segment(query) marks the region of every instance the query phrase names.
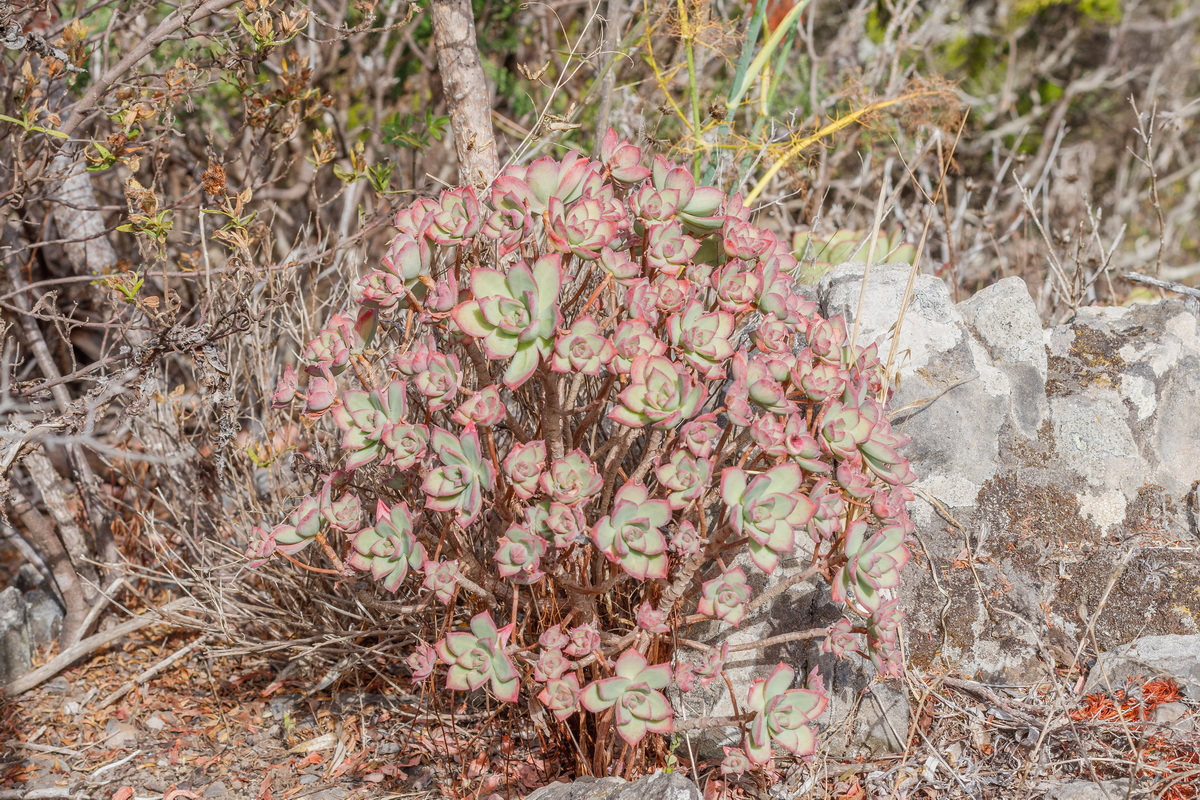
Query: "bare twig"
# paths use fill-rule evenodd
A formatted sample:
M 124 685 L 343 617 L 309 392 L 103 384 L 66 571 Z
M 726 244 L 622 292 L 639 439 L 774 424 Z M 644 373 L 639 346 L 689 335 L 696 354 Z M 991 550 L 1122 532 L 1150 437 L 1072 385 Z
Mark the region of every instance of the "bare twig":
M 1172 292 L 1192 297 L 1200 298 L 1200 289 L 1191 287 L 1175 282 L 1167 281 L 1137 273 L 1130 272 L 1123 275 L 1124 279 L 1134 282 L 1151 285 Z

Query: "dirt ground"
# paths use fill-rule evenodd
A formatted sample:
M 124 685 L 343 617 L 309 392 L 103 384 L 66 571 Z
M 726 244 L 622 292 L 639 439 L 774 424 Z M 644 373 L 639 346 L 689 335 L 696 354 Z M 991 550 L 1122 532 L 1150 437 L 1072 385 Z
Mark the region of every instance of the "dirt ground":
M 430 698 L 344 678 L 319 692 L 304 669 L 251 657 L 212 659 L 199 646 L 152 678 L 138 684 L 137 676 L 195 641 L 199 634 L 146 629 L 64 672 L 21 697 L 5 700 L 0 711 L 0 799 L 181 800 L 199 798 L 350 800 L 357 798 L 521 798 L 540 785 L 571 778 L 572 759 L 536 733 L 524 734 L 504 721 L 504 709 L 429 709 Z M 992 687 L 942 675 L 908 675 L 912 714 L 904 753 L 853 760 L 777 761 L 772 770 L 754 777 L 722 776 L 715 764 L 676 762 L 675 767 L 700 780 L 706 800 L 753 798 L 1023 798 L 1043 797 L 1049 787 L 1071 780 L 1133 779 L 1134 797 L 1191 800 L 1200 796 L 1200 742 L 1194 708 L 1168 680 L 1134 684 L 1110 695 L 1076 696 L 1077 679 L 1026 687 Z

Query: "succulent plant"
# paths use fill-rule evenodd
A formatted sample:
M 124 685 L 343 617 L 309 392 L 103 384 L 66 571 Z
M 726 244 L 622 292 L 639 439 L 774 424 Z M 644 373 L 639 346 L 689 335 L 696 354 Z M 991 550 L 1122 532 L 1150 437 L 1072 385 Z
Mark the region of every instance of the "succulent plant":
M 250 530 L 251 539 L 244 556 L 250 560 L 248 566 L 253 569 L 261 566 L 269 560 L 276 550 L 277 544 L 274 531 L 258 526 L 252 526 Z
M 638 355 L 632 360 L 630 371 L 630 384 L 618 397 L 619 404 L 607 415 L 613 420 L 629 427 L 644 427 L 669 428 L 694 415 L 706 396 L 705 386 L 696 383 L 688 371 L 666 357 Z
M 414 683 L 422 682 L 431 676 L 438 662 L 437 652 L 430 645 L 421 644 L 415 647 L 413 651 L 405 660 L 412 673 L 411 677 Z
M 696 457 L 686 450 L 674 450 L 668 458 L 656 468 L 655 473 L 661 486 L 669 490 L 668 501 L 672 510 L 680 510 L 701 496 L 710 486 L 715 464 L 710 459 Z
M 799 490 L 805 478 L 800 467 L 793 463 L 785 463 L 772 468 L 748 481 L 748 474 L 740 468 L 732 467 L 724 470 L 721 480 L 721 496 L 729 512 L 731 524 L 737 533 L 749 537 L 748 548 L 750 557 L 758 567 L 766 572 L 773 572 L 778 565 L 780 556 L 794 550 L 796 532 L 811 519 L 815 511 L 815 504 Z
M 388 433 L 395 427 L 401 424 L 407 410 L 405 399 L 405 383 L 399 380 L 390 382 L 382 393 L 377 390 L 366 391 L 348 390 L 343 393 L 342 402 L 333 409 L 333 418 L 343 433 L 341 448 L 349 454 L 342 466 L 346 469 L 356 469 L 366 465 L 389 452 Z
M 587 527 L 584 513 L 581 505 L 569 505 L 557 502 L 550 502 L 547 507 L 547 512 L 543 523 L 546 530 L 552 534 L 555 548 L 564 549 L 582 540 L 587 535 Z
M 751 589 L 746 580 L 745 572 L 739 567 L 733 567 L 702 584 L 702 594 L 697 608 L 698 612 L 727 622 L 737 627 L 744 618 L 746 613 L 745 606 L 751 595 Z
M 416 375 L 413 385 L 419 393 L 425 397 L 428 409 L 432 412 L 448 406 L 455 402 L 462 380 L 462 374 L 458 359 L 454 354 L 448 355 L 439 353 L 431 356 L 427 368 Z
M 281 524 L 252 527 L 246 552 L 253 567 L 321 540 L 296 565 L 323 558 L 370 576 L 394 593 L 418 567 L 420 580 L 406 583 L 420 609 L 435 597 L 451 624 L 470 608 L 470 630 L 452 630 L 431 648 L 416 641 L 408 665 L 417 681 L 427 679 L 441 660 L 450 690 L 483 688 L 505 701 L 537 699 L 561 721 L 582 707 L 612 717 L 590 747 L 608 747 L 610 730 L 630 744 L 672 729 L 672 711 L 662 691 L 672 678 L 681 694 L 720 679 L 730 651 L 726 643 L 696 663 L 672 655 L 675 630 L 706 618 L 741 624 L 755 594 L 739 561 L 747 554 L 761 570 L 775 571 L 801 534 L 812 539 L 812 567 L 830 580 L 847 618 L 830 626 L 825 647 L 841 654 L 861 653 L 888 675 L 901 670 L 898 606 L 887 598 L 907 561 L 912 472 L 883 408 L 885 372 L 876 346 L 853 346 L 844 320 L 823 317 L 797 284 L 802 265 L 774 233 L 754 223 L 742 197 L 697 184 L 690 170 L 659 156 L 642 166 L 642 150 L 609 131 L 595 160 L 575 153 L 507 166 L 488 188 L 460 187 L 415 201 L 394 216 L 398 232 L 380 262 L 355 284 L 353 309 L 333 315 L 302 349 L 297 368 L 283 368 L 270 403 L 322 437 L 336 429 L 327 473 Z M 773 745 L 810 753 L 824 694 L 818 680 L 791 690 L 792 672 L 777 672 L 754 687 L 745 749 L 728 749 L 723 770 L 737 775 L 769 759 Z M 376 504 L 374 525 L 361 522 L 363 502 Z M 649 667 L 646 653 L 675 660 Z M 580 687 L 612 665 L 616 674 Z M 502 629 L 490 614 L 512 613 Z
M 567 633 L 570 642 L 563 648 L 565 654 L 576 657 L 582 657 L 590 654 L 599 647 L 601 642 L 599 633 L 594 622 L 572 628 Z
M 847 504 L 843 495 L 835 490 L 828 478 L 820 478 L 810 490 L 809 497 L 815 505 L 814 515 L 806 527 L 814 543 L 833 542 L 843 530 Z
M 651 171 L 640 164 L 642 154 L 640 149 L 626 141 L 619 139 L 616 131 L 610 128 L 601 140 L 600 155 L 605 169 L 612 179 L 627 184 L 638 183 L 650 176 Z
M 609 191 L 609 196 L 585 194 L 569 206 L 556 196 L 551 196 L 548 201 L 546 215 L 546 232 L 548 242 L 560 253 L 594 261 L 600 258 L 602 250 L 612 244 L 628 225 L 623 209 L 611 196 Z
M 651 633 L 657 633 L 664 634 L 669 633 L 670 629 L 665 623 L 667 613 L 657 610 L 647 602 L 643 602 L 638 609 L 635 621 L 639 628 Z
M 549 468 L 540 476 L 540 485 L 543 491 L 555 501 L 567 505 L 575 505 L 584 503 L 601 490 L 602 481 L 594 463 L 581 449 L 577 449 L 552 462 Z
M 660 273 L 677 279 L 691 263 L 699 248 L 700 242 L 684 233 L 682 224 L 675 221 L 661 223 L 651 224 L 647 226 L 643 249 L 645 261 Z
M 700 552 L 701 542 L 694 524 L 690 521 L 684 520 L 678 524 L 669 539 L 669 550 L 677 554 L 684 559 L 696 555 Z
M 427 558 L 422 545 L 414 539 L 412 518 L 407 503 L 403 502 L 389 507 L 381 500 L 377 504 L 375 525 L 361 530 L 351 537 L 352 551 L 346 561 L 347 565 L 359 570 L 371 572 L 373 578 L 392 594 L 397 593 L 410 568 L 419 570 Z
M 555 681 L 572 668 L 572 662 L 564 656 L 560 649 L 543 649 L 538 659 L 533 666 L 534 679 L 541 682 Z
M 456 246 L 468 243 L 480 230 L 482 221 L 480 204 L 473 187 L 467 186 L 442 192 L 439 202 L 430 215 L 424 230 L 426 236 L 435 243 L 445 246 Z
M 789 689 L 796 673 L 790 666 L 780 663 L 768 678 L 755 681 L 751 684 L 747 706 L 754 714 L 748 729 L 746 752 L 752 763 L 765 763 L 771 759 L 771 744 L 776 743 L 792 754 L 803 756 L 814 754 L 816 747 L 816 733 L 809 724 L 823 713 L 828 704 L 828 698 L 823 692 L 806 689 Z
M 877 610 L 882 602 L 881 591 L 899 586 L 900 571 L 909 560 L 910 554 L 904 543 L 906 530 L 898 525 L 890 525 L 871 532 L 867 521 L 860 519 L 854 521 L 847 527 L 843 546 L 846 562 L 835 571 L 831 588 L 832 596 L 836 602 L 847 603 L 866 616 Z
M 786 389 L 772 371 L 770 361 L 761 354 L 747 355 L 745 351 L 737 351 L 731 361 L 733 382 L 728 391 L 729 412 L 734 422 L 740 425 L 749 426 L 757 414 L 763 411 L 783 416 L 794 414 L 798 410 L 796 404 L 788 398 Z
M 270 401 L 271 407 L 276 409 L 289 407 L 298 391 L 298 380 L 295 370 L 288 364 L 284 369 L 283 375 L 279 381 Z
M 902 651 L 899 645 L 899 627 L 905 616 L 904 612 L 900 609 L 900 600 L 897 598 L 884 603 L 867 617 L 866 632 L 867 650 L 870 658 L 879 673 L 884 676 L 898 677 L 903 673 Z
M 466 335 L 479 339 L 488 358 L 510 360 L 501 381 L 511 389 L 520 386 L 532 375 L 542 357 L 547 357 L 553 350 L 555 331 L 561 321 L 556 302 L 562 281 L 561 261 L 557 254 L 537 258 L 532 267 L 520 261 L 505 274 L 497 270 L 480 267 L 471 272 L 471 292 L 474 298 L 455 307 L 452 318 Z
M 402 471 L 410 468 L 419 462 L 427 452 L 429 441 L 429 431 L 425 425 L 397 424 L 385 428 L 381 441 L 388 450 L 383 463 Z
M 563 631 L 560 624 L 555 624 L 545 629 L 539 637 L 539 643 L 543 649 L 547 651 L 554 650 L 562 650 L 571 646 L 573 638 Z
M 598 713 L 614 707 L 614 724 L 620 736 L 631 746 L 639 743 L 648 732 L 667 733 L 672 730 L 674 714 L 666 698 L 661 692 L 671 681 L 671 669 L 666 663 L 648 667 L 646 658 L 635 649 L 625 652 L 616 662 L 614 676 L 593 682 L 584 688 L 580 696 L 580 704 L 589 711 Z
M 497 425 L 506 419 L 506 409 L 498 387 L 492 384 L 476 392 L 458 406 L 451 419 L 459 424 L 464 426 L 471 422 L 477 426 L 486 425 Z
M 707 686 L 721 676 L 729 656 L 729 643 L 725 642 L 719 647 L 713 647 L 709 652 L 704 661 L 694 667 L 694 671 L 703 686 Z
M 558 720 L 563 720 L 570 716 L 579 709 L 580 687 L 576 674 L 568 674 L 561 677 L 548 680 L 545 686 L 538 695 L 539 700 Z
M 545 442 L 541 440 L 536 440 L 521 444 L 514 444 L 502 465 L 503 471 L 515 493 L 522 499 L 527 500 L 533 497 L 538 490 L 540 479 L 544 471 L 548 452 Z
M 494 489 L 496 473 L 494 466 L 482 452 L 478 435 L 473 425 L 466 425 L 461 438 L 442 428 L 434 428 L 431 437 L 432 445 L 443 465 L 430 471 L 420 487 L 426 496 L 425 509 L 437 511 L 455 511 L 460 525 L 468 525 L 477 518 L 482 508 L 483 492 Z
M 322 488 L 316 497 L 319 511 L 322 518 L 333 529 L 345 532 L 357 531 L 362 515 L 361 502 L 357 494 L 351 491 L 340 491 L 335 495 L 335 489 L 343 490 L 348 482 L 348 471 L 329 476 L 323 484 Z
M 729 340 L 734 328 L 734 317 L 730 312 L 720 310 L 707 312 L 704 304 L 693 300 L 681 312 L 668 317 L 668 330 L 671 344 L 676 348 L 681 358 L 695 368 L 700 375 L 709 380 L 722 380 L 725 376 L 725 365 L 735 352 Z
M 667 351 L 667 344 L 655 336 L 646 320 L 639 318 L 635 318 L 624 321 L 618 325 L 613 335 L 614 354 L 610 366 L 616 373 L 629 374 L 634 359 L 638 356 L 661 356 Z
M 318 419 L 337 404 L 338 400 L 337 384 L 331 373 L 311 377 L 305 390 L 305 403 L 304 412 L 305 416 L 311 419 Z
M 632 577 L 644 580 L 650 578 L 666 578 L 668 569 L 667 544 L 661 530 L 671 519 L 671 506 L 666 500 L 651 500 L 644 483 L 627 483 L 615 494 L 612 513 L 599 520 L 593 528 L 592 538 L 600 552 L 610 561 L 617 564 Z
M 456 558 L 442 562 L 426 561 L 422 565 L 425 576 L 422 586 L 426 589 L 432 591 L 440 602 L 447 605 L 451 603 L 458 584 L 457 579 L 459 572 L 459 563 Z
M 848 619 L 842 618 L 828 628 L 828 632 L 821 645 L 821 651 L 843 657 L 853 653 L 861 653 L 863 649 L 862 637 L 854 632 L 852 623 Z
M 722 748 L 725 755 L 721 762 L 720 767 L 722 775 L 730 775 L 739 776 L 753 769 L 754 766 L 743 749 L 726 746 Z
M 531 532 L 523 525 L 515 524 L 510 526 L 506 533 L 498 542 L 499 547 L 494 556 L 500 577 L 512 579 L 514 583 L 526 585 L 538 582 L 545 575 L 540 569 L 540 561 L 547 548 L 548 544 L 545 540 Z
M 307 547 L 321 530 L 323 521 L 317 496 L 310 495 L 303 498 L 295 510 L 290 514 L 285 523 L 275 526 L 269 534 L 274 543 L 271 551 L 277 551 L 287 554 L 293 554 Z
M 472 618 L 469 632 L 450 632 L 434 646 L 442 662 L 448 665 L 446 688 L 456 690 L 475 690 L 489 682 L 493 696 L 502 701 L 515 703 L 519 696 L 519 676 L 511 660 L 503 650 L 514 628 L 512 624 L 498 630 L 489 612 L 485 611 Z
M 381 260 L 381 274 L 375 279 L 370 275 L 360 285 L 364 292 L 364 299 L 376 306 L 389 307 L 411 294 L 419 300 L 424 297 L 428 287 L 424 280 L 430 280 L 432 265 L 432 250 L 422 234 L 415 235 L 403 230 L 393 238 L 387 252 Z M 367 287 L 373 287 L 371 292 L 367 292 Z M 405 227 L 399 223 L 397 227 Z
M 582 373 L 588 375 L 599 375 L 616 354 L 613 343 L 599 333 L 599 326 L 589 314 L 578 319 L 568 333 L 560 335 L 555 343 L 553 356 L 550 360 L 551 368 L 558 372 Z

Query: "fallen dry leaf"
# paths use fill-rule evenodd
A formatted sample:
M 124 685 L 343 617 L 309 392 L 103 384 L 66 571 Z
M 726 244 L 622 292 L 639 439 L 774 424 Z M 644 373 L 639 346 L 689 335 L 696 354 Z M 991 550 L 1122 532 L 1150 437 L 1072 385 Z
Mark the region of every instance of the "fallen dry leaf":
M 336 746 L 338 740 L 334 733 L 327 733 L 312 739 L 298 744 L 286 751 L 290 754 L 305 754 L 320 750 L 331 748 Z

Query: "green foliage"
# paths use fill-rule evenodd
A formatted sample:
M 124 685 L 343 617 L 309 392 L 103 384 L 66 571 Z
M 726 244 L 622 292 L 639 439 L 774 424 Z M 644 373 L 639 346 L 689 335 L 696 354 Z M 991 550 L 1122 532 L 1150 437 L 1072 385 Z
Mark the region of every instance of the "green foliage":
M 391 115 L 384 121 L 381 130 L 383 144 L 393 146 L 402 146 L 418 150 L 423 150 L 429 147 L 432 142 L 441 141 L 449 125 L 450 120 L 448 116 L 434 114 L 432 108 L 427 108 L 423 118 L 407 113 L 402 115 L 398 112 Z

